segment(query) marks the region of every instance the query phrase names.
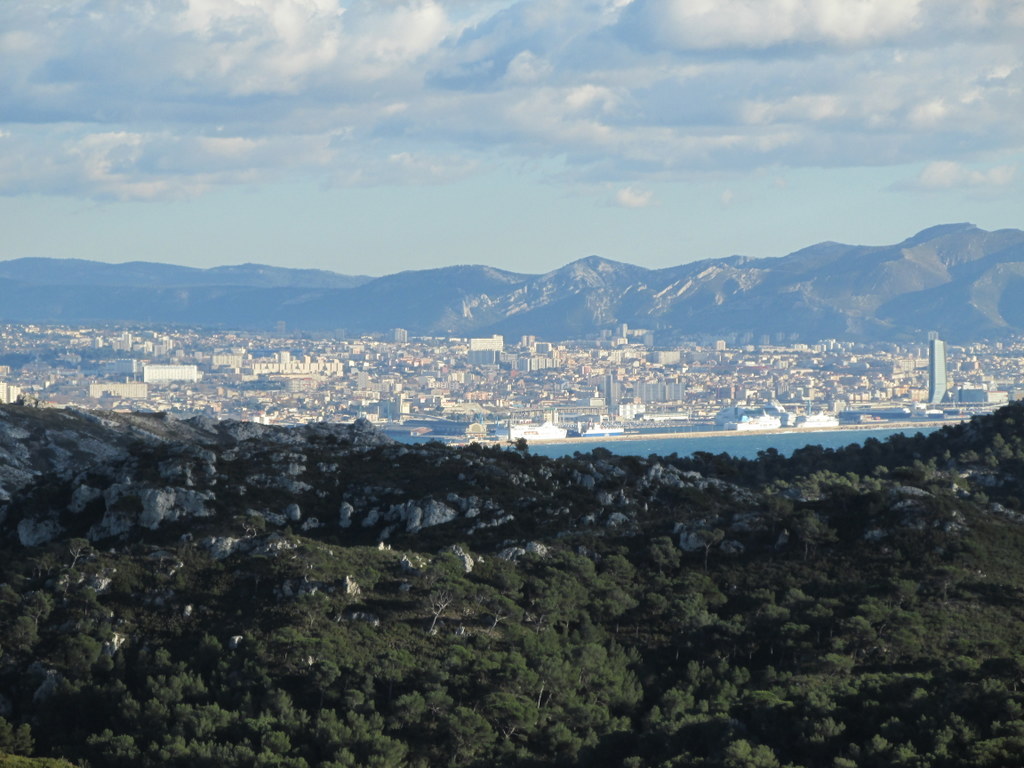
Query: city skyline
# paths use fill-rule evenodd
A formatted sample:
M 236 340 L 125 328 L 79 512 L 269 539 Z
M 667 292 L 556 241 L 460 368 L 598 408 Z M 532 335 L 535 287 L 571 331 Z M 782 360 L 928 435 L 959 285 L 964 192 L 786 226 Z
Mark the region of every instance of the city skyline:
M 792 419 L 804 417 L 816 428 L 898 421 L 959 419 L 1019 398 L 1024 391 L 1024 337 L 945 348 L 941 341 L 920 339 L 907 345 L 855 343 L 824 338 L 814 343 L 777 344 L 741 339 L 656 345 L 651 333 L 622 325 L 596 339 L 550 343 L 529 335 L 446 338 L 415 336 L 398 327 L 384 337 L 295 336 L 203 329 L 0 326 L 5 355 L 0 356 L 0 402 L 15 402 L 22 397 L 56 407 L 156 411 L 276 424 L 348 421 L 360 418 L 386 423 L 408 437 L 412 430 L 463 437 L 500 423 L 548 420 L 567 425 L 613 420 L 619 427 L 670 433 L 692 426 L 754 420 L 745 430 L 801 426 Z M 940 389 L 945 397 L 936 398 L 936 362 L 947 362 Z M 776 418 L 774 425 L 756 420 L 759 411 Z
M 252 262 L 374 275 L 470 262 L 537 274 L 589 255 L 655 268 L 730 255 L 781 256 L 817 241 L 884 244 L 939 222 L 970 221 L 987 230 L 1020 226 L 1023 88 L 1020 46 L 1024 12 L 1019 3 L 888 2 L 722 3 L 657 0 L 609 0 L 579 7 L 556 3 L 419 1 L 383 5 L 333 0 L 196 0 L 131 7 L 82 2 L 3 5 L 0 14 L 0 202 L 6 245 L 0 257 L 75 257 L 117 262 L 141 260 L 198 266 Z

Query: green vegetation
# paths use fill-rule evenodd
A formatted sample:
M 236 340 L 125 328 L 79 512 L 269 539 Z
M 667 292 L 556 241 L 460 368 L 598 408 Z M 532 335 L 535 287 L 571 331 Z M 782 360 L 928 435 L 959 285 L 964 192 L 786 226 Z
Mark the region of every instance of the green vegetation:
M 15 755 L 0 753 L 0 768 L 73 768 L 72 764 L 62 760 L 43 758 L 33 758 Z
M 753 462 L 703 454 L 688 459 L 619 457 L 600 451 L 552 461 L 518 450 L 429 448 L 400 455 L 385 447 L 334 462 L 331 505 L 367 486 L 391 504 L 418 487 L 421 494 L 475 494 L 498 510 L 515 510 L 515 521 L 470 533 L 477 517 L 390 536 L 391 548 L 374 544 L 380 529 L 360 525 L 269 533 L 235 509 L 221 509 L 202 524 L 276 544 L 216 559 L 178 528 L 89 543 L 68 523 L 68 535 L 29 549 L 7 536 L 0 556 L 0 752 L 64 758 L 82 766 L 405 766 L 576 765 L 754 767 L 1013 766 L 1024 752 L 1024 514 L 1024 408 L 1016 404 L 989 418 L 937 433 L 834 451 L 806 448 L 789 460 L 769 451 Z M 65 503 L 58 488 L 48 491 L 47 504 Z

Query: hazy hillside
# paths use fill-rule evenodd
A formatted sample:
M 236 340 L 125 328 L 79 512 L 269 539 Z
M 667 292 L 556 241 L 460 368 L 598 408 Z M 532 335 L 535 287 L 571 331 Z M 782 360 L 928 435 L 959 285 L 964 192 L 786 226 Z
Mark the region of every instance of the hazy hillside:
M 861 340 L 915 338 L 932 329 L 955 341 L 1024 332 L 1024 232 L 1018 230 L 983 231 L 967 223 L 928 229 L 894 246 L 862 246 L 822 243 L 780 258 L 756 259 L 737 257 L 701 261 L 656 271 L 590 256 L 541 276 L 517 274 L 477 265 L 408 272 L 372 279 L 312 270 L 294 270 L 248 265 L 203 270 L 152 264 L 103 265 L 89 262 L 36 259 L 0 262 L 0 321 L 21 322 L 181 323 L 266 329 L 283 320 L 292 329 L 337 330 L 368 334 L 403 326 L 414 334 L 534 334 L 550 340 L 585 337 L 621 323 L 657 331 L 661 340 L 698 335 L 764 337 L 812 340 L 827 337 Z
M 965 425 L 833 451 L 807 447 L 788 460 L 771 451 L 752 461 L 700 453 L 693 457 L 618 457 L 600 450 L 555 460 L 530 455 L 526 449 L 395 445 L 366 425 L 281 428 L 206 420 L 0 407 L 0 750 L 112 766 L 612 765 L 627 766 L 1011 766 L 1022 753 L 1024 599 L 1024 406 L 1016 404 Z
M 318 288 L 348 288 L 363 284 L 373 278 L 363 276 L 350 276 L 324 270 L 285 268 L 254 264 L 245 264 L 204 269 L 149 262 L 130 262 L 114 264 L 75 259 L 57 259 L 25 258 L 0 262 L 0 278 L 37 286 L 151 287 L 160 288 L 173 287 L 206 286 Z

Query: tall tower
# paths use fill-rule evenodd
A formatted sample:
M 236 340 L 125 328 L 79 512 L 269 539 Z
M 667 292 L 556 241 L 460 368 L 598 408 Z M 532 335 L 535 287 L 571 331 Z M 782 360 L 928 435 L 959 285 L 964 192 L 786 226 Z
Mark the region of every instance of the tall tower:
M 615 374 L 606 374 L 603 379 L 603 386 L 606 404 L 611 413 L 619 403 L 620 393 L 620 385 L 616 378 Z
M 946 355 L 945 342 L 939 339 L 936 334 L 930 334 L 929 343 L 929 380 L 928 403 L 933 404 L 941 403 L 948 389 L 948 385 L 946 369 Z

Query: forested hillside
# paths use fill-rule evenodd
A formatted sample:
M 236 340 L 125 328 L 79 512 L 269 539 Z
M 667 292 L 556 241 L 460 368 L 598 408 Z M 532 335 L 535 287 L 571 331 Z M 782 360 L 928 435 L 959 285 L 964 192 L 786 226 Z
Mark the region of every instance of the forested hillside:
M 288 430 L 4 407 L 0 411 L 0 753 L 67 759 L 80 766 L 645 766 L 1012 766 L 1024 752 L 1024 407 L 1016 404 L 966 425 L 834 451 L 808 447 L 788 459 L 770 451 L 751 461 L 721 455 L 618 457 L 600 449 L 558 460 L 532 456 L 527 447 L 402 446 L 381 439 L 365 427 Z

